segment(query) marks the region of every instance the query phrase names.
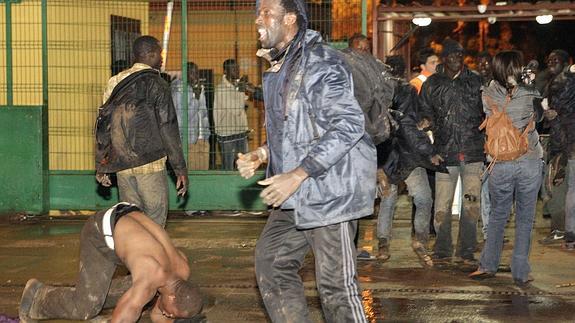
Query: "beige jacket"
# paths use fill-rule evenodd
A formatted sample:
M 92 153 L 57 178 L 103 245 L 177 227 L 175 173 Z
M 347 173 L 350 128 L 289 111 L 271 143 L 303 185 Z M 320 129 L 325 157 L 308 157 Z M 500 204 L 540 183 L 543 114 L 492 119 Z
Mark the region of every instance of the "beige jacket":
M 244 92 L 240 92 L 233 84 L 228 81 L 224 75 L 221 83 L 216 86 L 215 93 L 213 111 L 215 127 L 215 131 L 218 136 L 228 136 L 243 133 L 248 131 L 247 115 L 244 107 L 247 97 Z

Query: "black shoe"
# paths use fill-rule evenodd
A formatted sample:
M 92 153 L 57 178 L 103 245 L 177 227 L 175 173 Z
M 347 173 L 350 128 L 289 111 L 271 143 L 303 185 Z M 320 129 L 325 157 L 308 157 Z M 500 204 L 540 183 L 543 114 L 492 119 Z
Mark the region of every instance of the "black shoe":
M 530 283 L 534 280 L 532 277 L 528 277 L 527 280 L 514 279 L 514 283 L 517 287 L 521 288 L 525 288 L 530 286 Z
M 43 285 L 41 282 L 36 279 L 30 279 L 26 284 L 23 291 L 20 303 L 19 310 L 19 316 L 20 322 L 25 323 L 34 323 L 38 321 L 29 317 L 31 307 L 32 307 L 35 295 L 38 291 Z
M 545 213 L 541 216 L 545 219 L 551 219 L 551 214 L 547 213 Z
M 550 234 L 544 238 L 537 241 L 541 244 L 546 245 L 558 243 L 562 243 L 564 239 L 565 235 L 565 231 L 556 230 L 552 230 Z

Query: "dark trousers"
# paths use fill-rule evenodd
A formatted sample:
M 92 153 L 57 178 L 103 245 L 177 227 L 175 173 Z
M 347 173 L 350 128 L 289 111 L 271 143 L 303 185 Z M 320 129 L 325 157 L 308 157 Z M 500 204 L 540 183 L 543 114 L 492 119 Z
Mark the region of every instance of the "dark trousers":
M 480 210 L 481 176 L 483 172 L 483 162 L 475 162 L 477 163 L 462 164 L 458 166 L 448 166 L 448 174 L 436 172 L 435 218 L 434 222 L 437 235 L 434 247 L 434 253 L 437 258 L 451 257 L 453 253 L 452 236 L 452 215 L 451 210 L 457 183 L 459 175 L 461 177 L 462 189 L 464 197 L 462 203 L 463 204 L 459 222 L 459 232 L 457 242 L 456 256 L 469 260 L 474 259 L 474 252 L 476 248 L 477 240 L 477 226 Z
M 29 316 L 34 319 L 61 319 L 86 320 L 95 317 L 102 309 L 108 293 L 116 267 L 120 261 L 112 250 L 107 247 L 103 239 L 101 218 L 105 212 L 101 212 L 88 219 L 81 232 L 80 239 L 80 252 L 79 273 L 74 287 L 57 287 L 44 285 L 36 292 Z
M 309 314 L 302 281 L 298 273 L 303 264 L 305 257 L 311 249 L 315 257 L 316 284 L 318 289 L 326 322 L 367 322 L 361 301 L 360 291 L 357 280 L 356 261 L 356 250 L 353 244 L 353 239 L 357 226 L 357 220 L 308 230 L 296 230 L 293 211 L 273 210 L 256 245 L 255 264 L 257 282 L 266 309 L 273 322 L 310 322 Z
M 226 136 L 218 136 L 218 141 L 220 145 L 222 160 L 222 170 L 235 170 L 235 161 L 238 153 L 246 153 L 248 149 L 248 142 L 247 133 L 243 133 L 234 135 Z

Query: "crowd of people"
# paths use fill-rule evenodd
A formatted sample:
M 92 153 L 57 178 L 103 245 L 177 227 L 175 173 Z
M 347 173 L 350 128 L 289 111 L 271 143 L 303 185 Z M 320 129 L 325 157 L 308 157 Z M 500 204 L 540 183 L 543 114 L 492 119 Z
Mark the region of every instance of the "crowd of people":
M 327 322 L 366 322 L 356 268 L 358 219 L 373 214 L 377 195 L 380 200 L 377 228 L 378 260 L 387 262 L 391 258 L 390 242 L 399 184 L 404 181 L 414 204 L 412 248 L 426 269 L 456 264 L 476 280 L 494 277 L 499 267 L 505 227 L 513 207 L 515 211 L 515 230 L 511 268 L 514 283 L 522 287 L 530 282 L 529 251 L 538 195 L 542 189 L 546 201 L 560 199 L 564 213 L 549 210 L 553 219 L 550 235 L 540 243 L 562 242 L 565 250 L 575 251 L 575 70 L 569 66 L 569 55 L 561 49 L 548 54 L 545 71 L 536 71 L 533 64 L 524 64 L 522 53 L 514 51 L 477 55 L 478 71 L 471 71 L 464 63 L 464 48 L 454 40 L 446 38 L 439 53 L 424 47 L 417 56 L 420 72 L 408 81 L 403 58 L 389 55 L 383 64 L 370 54 L 368 38 L 359 34 L 350 38 L 350 47 L 345 54 L 329 46 L 316 31 L 309 29 L 304 0 L 259 0 L 255 22 L 262 48 L 256 54 L 270 62 L 262 78 L 267 143 L 250 152 L 247 147 L 245 113 L 245 90 L 240 88 L 238 65 L 232 58 L 224 63 L 224 77 L 215 90 L 214 117 L 225 170 L 237 167 L 240 175 L 248 180 L 265 163 L 266 179 L 257 182 L 264 187 L 260 196 L 271 212 L 255 248 L 255 275 L 265 308 L 272 322 L 310 322 L 302 280 L 298 273 L 309 250 L 314 253 L 316 282 L 324 315 Z M 164 229 L 167 212 L 166 162 L 176 171 L 178 195 L 186 194 L 188 183 L 182 140 L 190 146 L 190 151 L 205 151 L 209 134 L 204 88 L 198 81 L 198 65 L 188 63 L 188 112 L 181 111 L 182 80 L 167 85 L 159 72 L 162 60 L 159 40 L 144 35 L 134 42 L 135 65 L 109 79 L 96 127 L 96 181 L 105 186 L 112 185 L 110 175 L 116 173 L 121 203 L 90 218 L 81 232 L 79 277 L 74 287 L 48 286 L 32 278 L 25 286 L 20 305 L 20 318 L 24 323 L 42 319 L 90 319 L 102 310 L 117 264 L 128 267 L 131 284 L 115 306 L 112 322 L 135 322 L 147 304 L 152 304 L 151 319 L 156 322 L 193 317 L 201 311 L 202 301 L 198 290 L 188 280 L 191 272 L 186 257 L 174 247 Z M 358 58 L 366 60 L 377 72 L 378 83 L 365 92 L 353 66 Z M 461 208 L 457 243 L 452 242 L 452 208 L 458 179 L 461 184 Z M 480 217 L 484 244 L 479 260 L 475 258 Z M 549 149 L 543 149 L 538 135 L 541 130 L 550 131 Z M 188 161 L 205 170 L 207 161 L 190 154 Z M 190 129 L 187 137 L 181 137 L 179 126 Z M 561 185 L 566 187 L 565 197 L 558 193 Z M 499 138 L 515 138 L 517 142 L 504 142 Z M 434 245 L 430 246 L 432 232 L 436 235 Z M 386 130 L 369 128 L 379 124 Z M 232 93 L 232 101 L 223 97 Z

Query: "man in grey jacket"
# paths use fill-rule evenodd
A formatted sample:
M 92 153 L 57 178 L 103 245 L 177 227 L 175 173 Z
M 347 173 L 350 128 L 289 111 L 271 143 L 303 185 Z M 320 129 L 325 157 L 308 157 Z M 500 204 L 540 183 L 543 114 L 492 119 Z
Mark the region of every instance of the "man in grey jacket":
M 351 76 L 338 51 L 326 45 L 316 31 L 306 29 L 307 21 L 304 0 L 260 0 L 257 5 L 256 23 L 263 49 L 257 53 L 271 61 L 271 67 L 264 75 L 263 85 L 268 140 L 266 145 L 246 154 L 239 154 L 238 168 L 242 177 L 249 178 L 260 165 L 267 162 L 267 179 L 258 183 L 267 186 L 261 193 L 264 202 L 274 208 L 256 246 L 255 265 L 258 286 L 268 313 L 273 322 L 310 322 L 302 281 L 298 273 L 309 250 L 313 251 L 316 264 L 316 280 L 326 322 L 366 322 L 358 285 L 353 237 L 357 224 L 357 219 L 372 213 L 375 195 L 376 157 L 375 147 L 364 129 L 364 115 L 354 96 Z

